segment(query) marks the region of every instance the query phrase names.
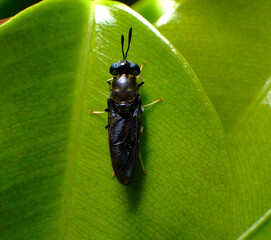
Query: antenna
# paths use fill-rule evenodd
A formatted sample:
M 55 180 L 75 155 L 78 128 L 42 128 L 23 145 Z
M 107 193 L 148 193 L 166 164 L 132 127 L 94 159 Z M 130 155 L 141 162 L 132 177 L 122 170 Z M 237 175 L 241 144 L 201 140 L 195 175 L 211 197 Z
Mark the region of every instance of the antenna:
M 128 46 L 126 53 L 125 60 L 127 57 L 127 56 L 129 49 L 132 36 L 132 28 L 130 28 L 129 33 Z
M 128 45 L 127 50 L 125 55 L 124 53 L 124 49 L 123 51 L 124 43 L 124 37 L 122 34 L 121 39 L 121 44 L 122 48 L 123 60 L 126 60 L 127 59 L 127 55 L 129 50 L 130 45 L 132 36 L 132 28 L 130 28 L 129 33 L 128 41 Z
M 126 58 L 126 56 L 124 54 L 124 49 L 123 51 L 124 43 L 124 37 L 122 34 L 121 39 L 121 44 L 122 48 L 123 60 L 127 59 Z

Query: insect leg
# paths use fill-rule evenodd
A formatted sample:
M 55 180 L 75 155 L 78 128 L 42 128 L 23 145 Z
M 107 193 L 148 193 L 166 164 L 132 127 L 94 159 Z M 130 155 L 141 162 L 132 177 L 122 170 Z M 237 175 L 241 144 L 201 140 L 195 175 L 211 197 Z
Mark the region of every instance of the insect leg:
M 111 85 L 111 81 L 113 81 L 113 78 L 111 78 L 107 80 L 107 83 Z
M 112 177 L 115 177 L 115 172 L 113 170 Z
M 144 84 L 144 80 L 140 75 L 136 76 L 139 77 L 142 81 L 142 82 L 138 84 L 138 88 Z
M 95 111 L 89 110 L 89 113 L 92 114 L 102 114 L 110 111 L 109 110 L 108 108 L 103 111 Z M 105 126 L 105 129 L 108 129 L 110 126 L 110 124 L 109 124 Z
M 107 107 L 106 109 L 103 110 L 105 111 L 97 111 L 89 110 L 89 113 L 92 114 L 102 114 L 110 111 L 108 109 Z
M 140 78 L 142 82 L 139 84 L 138 83 L 138 88 L 144 84 L 144 80 L 140 75 L 136 76 Z M 141 72 L 145 64 L 145 62 L 142 62 L 142 64 L 140 68 L 140 72 Z
M 145 64 L 145 62 L 143 60 L 141 67 L 140 66 L 140 70 L 141 72 Z
M 150 103 L 142 106 L 143 110 L 145 109 L 143 108 L 150 106 L 159 102 L 162 100 L 162 97 L 158 99 L 153 102 Z
M 107 112 L 107 109 L 103 110 L 105 111 L 95 111 L 89 110 L 89 113 L 92 114 L 102 114 Z
M 147 173 L 144 166 L 142 158 L 141 153 L 139 153 L 139 157 L 142 168 L 144 174 L 148 174 Z

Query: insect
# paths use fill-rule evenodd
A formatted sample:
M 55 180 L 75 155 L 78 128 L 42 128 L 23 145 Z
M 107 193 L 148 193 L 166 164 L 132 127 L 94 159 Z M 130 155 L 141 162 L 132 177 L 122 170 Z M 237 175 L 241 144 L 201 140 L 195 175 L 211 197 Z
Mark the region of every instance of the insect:
M 112 64 L 109 71 L 113 78 L 106 81 L 110 86 L 110 95 L 107 102 L 108 108 L 103 111 L 108 112 L 108 124 L 106 127 L 108 130 L 109 143 L 112 166 L 114 171 L 113 175 L 115 175 L 119 182 L 124 185 L 129 185 L 134 175 L 138 159 L 139 158 L 142 166 L 143 172 L 146 173 L 141 156 L 139 152 L 140 144 L 140 138 L 143 127 L 143 124 L 141 120 L 141 115 L 143 112 L 143 107 L 151 105 L 161 100 L 161 98 L 149 104 L 142 107 L 139 89 L 144 83 L 143 78 L 139 75 L 144 64 L 140 68 L 137 64 L 127 60 L 127 56 L 130 46 L 132 35 L 132 28 L 130 28 L 126 53 L 124 53 L 124 35 L 121 36 L 121 43 L 123 58 L 124 59 Z M 102 113 L 104 112 L 99 112 L 89 111 L 92 113 Z M 136 77 L 138 77 L 141 81 L 139 84 Z

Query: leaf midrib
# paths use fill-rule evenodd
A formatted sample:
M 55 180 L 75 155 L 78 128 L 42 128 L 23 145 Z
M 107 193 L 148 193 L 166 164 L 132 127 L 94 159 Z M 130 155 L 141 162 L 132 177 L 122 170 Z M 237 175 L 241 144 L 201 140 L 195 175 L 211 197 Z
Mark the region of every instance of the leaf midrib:
M 71 154 L 70 165 L 69 167 L 67 193 L 66 199 L 65 216 L 64 220 L 63 239 L 66 239 L 68 221 L 69 217 L 70 203 L 72 189 L 73 173 L 76 155 L 77 146 L 78 138 L 79 127 L 83 97 L 83 93 L 86 80 L 87 70 L 87 65 L 89 57 L 90 39 L 94 20 L 94 7 L 95 7 L 94 3 L 90 2 L 89 3 L 88 5 L 89 7 L 88 21 L 87 25 L 88 27 L 86 40 L 84 50 L 84 59 L 82 65 L 82 72 L 80 81 L 80 88 L 79 92 L 76 106 L 75 111 L 75 116 L 73 133 L 72 137 Z

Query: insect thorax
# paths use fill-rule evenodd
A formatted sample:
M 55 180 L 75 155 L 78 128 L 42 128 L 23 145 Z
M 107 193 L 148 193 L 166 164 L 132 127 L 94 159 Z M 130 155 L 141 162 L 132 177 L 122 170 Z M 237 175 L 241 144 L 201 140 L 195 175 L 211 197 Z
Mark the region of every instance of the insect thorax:
M 131 102 L 138 96 L 138 85 L 134 76 L 129 74 L 121 74 L 123 75 L 118 75 L 115 77 L 114 77 L 111 88 L 110 97 L 114 99 L 113 100 L 117 102 L 117 103 L 124 102 L 130 103 Z

